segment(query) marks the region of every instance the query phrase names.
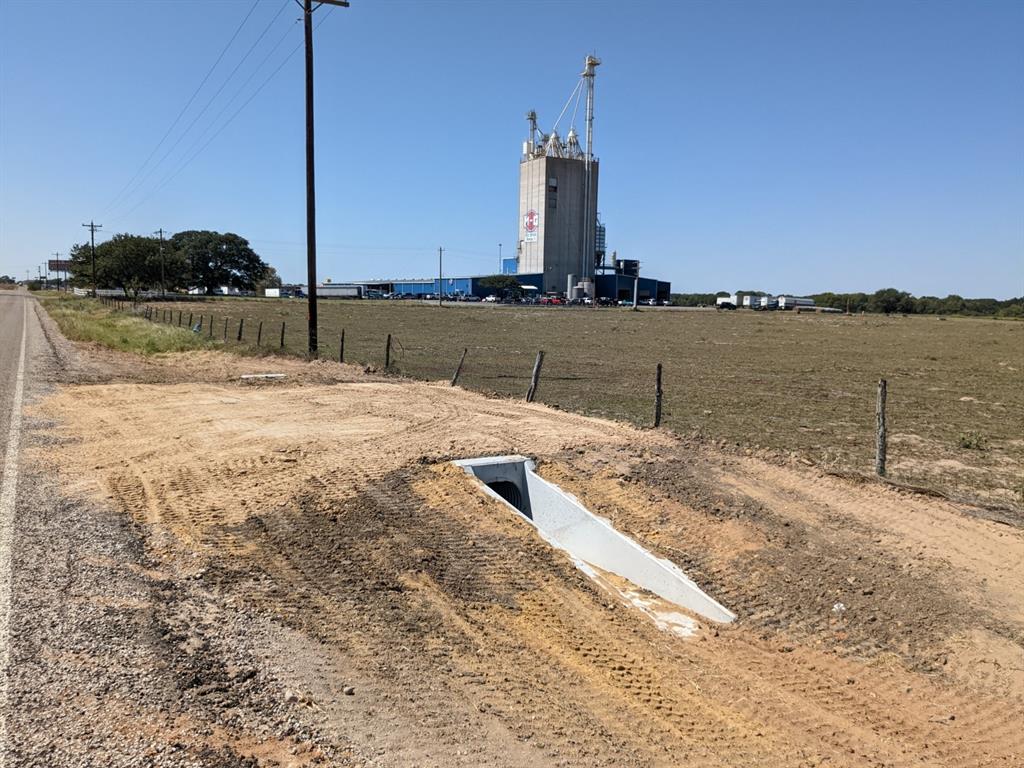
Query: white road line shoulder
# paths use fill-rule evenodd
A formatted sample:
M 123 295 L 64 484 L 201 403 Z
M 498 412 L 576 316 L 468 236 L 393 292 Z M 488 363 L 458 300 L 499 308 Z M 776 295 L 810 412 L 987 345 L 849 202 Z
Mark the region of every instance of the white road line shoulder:
M 23 324 L 17 372 L 12 401 L 2 481 L 0 485 L 0 768 L 7 765 L 8 740 L 7 727 L 9 670 L 10 656 L 11 577 L 13 530 L 18 475 L 22 409 L 25 377 L 26 346 L 29 320 L 28 305 L 29 301 L 26 297 L 23 301 Z

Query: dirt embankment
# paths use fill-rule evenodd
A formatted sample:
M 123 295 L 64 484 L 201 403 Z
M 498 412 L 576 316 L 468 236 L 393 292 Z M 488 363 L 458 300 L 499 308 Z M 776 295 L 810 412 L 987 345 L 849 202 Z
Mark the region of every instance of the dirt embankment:
M 192 623 L 187 611 L 161 641 L 172 645 L 182 666 L 198 653 L 216 657 L 235 615 L 246 617 L 244 644 L 259 661 L 259 675 L 240 682 L 232 706 L 197 708 L 222 748 L 256 764 L 361 762 L 379 766 L 1019 765 L 1024 756 L 1022 682 L 1024 674 L 1024 532 L 973 516 L 969 508 L 691 446 L 661 434 L 427 384 L 359 379 L 254 385 L 189 381 L 189 370 L 173 363 L 179 383 L 68 385 L 39 406 L 38 415 L 54 421 L 56 446 L 36 451 L 38 461 L 58 463 L 66 494 L 87 494 L 136 520 L 150 554 L 173 583 L 200 585 L 215 620 Z M 702 623 L 696 638 L 683 638 L 658 630 L 650 620 L 586 578 L 515 513 L 483 495 L 449 459 L 502 452 L 536 456 L 542 472 L 646 545 L 676 562 L 741 618 L 730 627 Z M 258 712 L 242 717 L 255 680 L 284 697 L 297 727 L 286 733 L 261 731 Z M 233 675 L 207 672 L 224 691 L 236 691 Z

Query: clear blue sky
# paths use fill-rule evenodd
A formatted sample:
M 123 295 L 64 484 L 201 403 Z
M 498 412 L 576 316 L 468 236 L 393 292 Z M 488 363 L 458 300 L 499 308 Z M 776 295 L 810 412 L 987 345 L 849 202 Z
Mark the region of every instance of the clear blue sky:
M 518 160 L 529 107 L 549 127 L 575 83 L 587 51 L 602 57 L 596 84 L 595 150 L 602 160 L 600 204 L 611 250 L 643 262 L 645 274 L 671 280 L 676 292 L 742 288 L 801 293 L 897 287 L 920 294 L 1010 297 L 1024 292 L 1024 2 L 552 2 L 352 0 L 351 9 L 317 10 L 316 52 L 320 276 L 341 279 L 433 275 L 438 245 L 448 248 L 446 271 L 477 274 L 495 271 L 499 241 L 509 256 L 516 238 Z M 49 255 L 85 238 L 81 223 L 94 217 L 104 232 L 211 229 L 241 233 L 288 281 L 304 279 L 303 57 L 297 53 L 213 142 L 163 188 L 158 186 L 235 111 L 303 38 L 294 0 L 262 0 L 153 162 L 165 154 L 268 25 L 267 33 L 204 114 L 134 195 L 115 199 L 159 141 L 252 5 L 251 0 L 87 1 L 0 0 L 0 272 L 22 277 Z M 282 36 L 284 40 L 219 120 L 214 119 Z

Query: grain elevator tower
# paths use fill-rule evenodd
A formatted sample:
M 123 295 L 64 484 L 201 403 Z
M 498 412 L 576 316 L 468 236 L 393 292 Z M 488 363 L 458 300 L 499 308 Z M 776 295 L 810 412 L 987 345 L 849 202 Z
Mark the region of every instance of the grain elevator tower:
M 528 112 L 529 136 L 523 145 L 520 170 L 518 264 L 517 271 L 522 274 L 542 274 L 544 292 L 582 293 L 593 296 L 597 248 L 598 163 L 593 153 L 594 68 L 601 63 L 597 58 L 588 55 L 579 81 L 550 133 L 540 132 L 535 111 Z M 574 123 L 580 102 L 585 96 L 585 146 L 581 147 Z M 565 139 L 558 134 L 558 124 L 575 98 L 575 106 Z

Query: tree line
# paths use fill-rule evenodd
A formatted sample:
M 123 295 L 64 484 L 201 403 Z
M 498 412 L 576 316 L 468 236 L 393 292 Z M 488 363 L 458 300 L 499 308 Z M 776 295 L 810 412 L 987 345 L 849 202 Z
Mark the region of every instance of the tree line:
M 999 300 L 988 298 L 966 298 L 953 294 L 943 298 L 931 296 L 916 297 L 907 292 L 892 288 L 885 288 L 869 294 L 861 292 L 847 293 L 826 292 L 807 295 L 820 307 L 828 307 L 856 313 L 862 313 L 946 315 L 952 314 L 1003 317 L 1024 317 L 1024 297 Z M 730 295 L 730 292 L 721 291 L 716 293 L 672 293 L 672 303 L 677 306 L 714 306 L 717 298 Z M 765 291 L 736 291 L 737 294 L 763 296 Z
M 245 238 L 233 233 L 190 230 L 177 233 L 166 239 L 123 233 L 117 235 L 95 247 L 95 281 L 99 289 L 120 289 L 128 296 L 136 296 L 140 291 L 171 291 L 196 290 L 211 296 L 223 287 L 251 292 L 269 285 L 281 285 L 276 271 L 260 258 Z M 92 251 L 89 243 L 74 244 L 69 251 L 69 282 L 74 286 L 91 288 L 93 277 Z

